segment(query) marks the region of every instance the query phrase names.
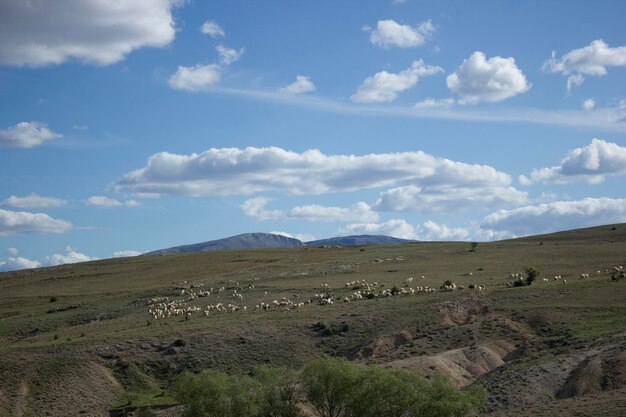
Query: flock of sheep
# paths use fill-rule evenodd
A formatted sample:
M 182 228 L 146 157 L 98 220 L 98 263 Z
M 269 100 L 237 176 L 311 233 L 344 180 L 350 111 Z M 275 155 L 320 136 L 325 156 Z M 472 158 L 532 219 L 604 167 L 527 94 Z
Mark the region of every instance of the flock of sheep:
M 330 285 L 326 283 L 320 286 L 322 291 L 300 301 L 298 293 L 293 295 L 294 301 L 287 297 L 257 304 L 249 308 L 246 304 L 242 307 L 231 303 L 219 302 L 215 304 L 208 304 L 203 307 L 187 305 L 198 298 L 208 297 L 213 294 L 216 298 L 220 298 L 222 293 L 227 291 L 226 287 L 222 287 L 216 290 L 212 288 L 202 291 L 195 291 L 191 288 L 176 287 L 180 292 L 181 298 L 171 300 L 167 297 L 155 297 L 147 300 L 148 312 L 152 319 L 163 319 L 175 316 L 184 316 L 187 320 L 194 314 L 198 313 L 208 317 L 212 312 L 219 313 L 258 310 L 262 311 L 275 309 L 290 310 L 299 309 L 311 304 L 326 305 L 331 305 L 336 301 L 342 301 L 348 303 L 364 299 L 370 299 L 433 293 L 436 289 L 425 285 L 410 286 L 414 279 L 413 277 L 406 279 L 404 287 L 386 288 L 386 284 L 377 282 L 368 283 L 364 280 L 348 282 L 344 286 L 354 292 L 346 296 L 336 295 Z M 244 296 L 238 282 L 234 281 L 234 286 L 229 289 L 230 293 L 229 297 L 238 301 L 243 301 Z M 249 285 L 247 290 L 254 290 L 254 285 Z
M 148 312 L 152 319 L 163 319 L 174 316 L 183 316 L 188 319 L 195 314 L 201 314 L 208 317 L 213 313 L 233 313 L 241 311 L 256 310 L 263 311 L 280 309 L 285 310 L 296 310 L 312 304 L 325 305 L 331 305 L 336 301 L 348 303 L 360 300 L 412 295 L 431 294 L 437 290 L 427 285 L 413 285 L 415 278 L 409 277 L 404 282 L 403 287 L 395 286 L 388 288 L 385 283 L 374 282 L 369 283 L 365 280 L 357 280 L 345 283 L 345 288 L 353 292 L 347 295 L 337 295 L 328 283 L 321 284 L 322 291 L 300 301 L 299 294 L 292 294 L 295 301 L 285 297 L 267 302 L 261 302 L 249 308 L 245 305 L 241 307 L 229 302 L 219 302 L 212 304 L 207 304 L 203 307 L 188 305 L 192 301 L 213 295 L 217 298 L 221 298 L 223 293 L 229 292 L 228 297 L 236 301 L 244 301 L 243 289 L 237 281 L 228 281 L 231 285 L 228 289 L 224 286 L 217 289 L 211 288 L 207 290 L 194 291 L 193 286 L 184 281 L 185 287 L 176 287 L 180 292 L 181 298 L 171 300 L 167 297 L 157 297 L 147 300 Z M 440 287 L 440 291 L 464 290 L 466 286 L 447 281 Z M 622 266 L 617 266 L 612 268 L 613 276 L 624 277 L 624 270 Z M 468 284 L 468 289 L 481 291 L 487 289 L 485 285 Z M 515 280 L 525 280 L 523 273 L 511 273 L 508 278 Z M 567 280 L 561 275 L 554 275 L 551 280 L 567 283 Z M 581 279 L 587 279 L 591 275 L 587 273 L 581 273 Z M 246 289 L 254 290 L 254 285 L 250 284 Z M 543 278 L 544 284 L 549 282 L 549 278 Z M 513 286 L 511 282 L 506 281 L 507 286 Z M 471 272 L 465 276 L 473 276 Z M 598 269 L 597 274 L 603 273 Z M 421 276 L 421 281 L 426 278 Z M 265 290 L 264 295 L 269 295 Z

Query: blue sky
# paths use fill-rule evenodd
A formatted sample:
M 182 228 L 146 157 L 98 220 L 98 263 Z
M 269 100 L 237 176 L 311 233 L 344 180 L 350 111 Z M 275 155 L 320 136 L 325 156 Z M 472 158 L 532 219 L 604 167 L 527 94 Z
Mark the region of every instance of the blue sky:
M 105 2 L 67 0 L 22 2 L 0 1 L 0 271 L 125 255 L 256 231 L 278 232 L 308 240 L 348 234 L 382 234 L 421 240 L 488 240 L 626 221 L 626 77 L 626 5 L 621 1 L 531 1 L 525 2 L 393 0 L 367 1 L 198 1 L 146 0 L 115 7 Z

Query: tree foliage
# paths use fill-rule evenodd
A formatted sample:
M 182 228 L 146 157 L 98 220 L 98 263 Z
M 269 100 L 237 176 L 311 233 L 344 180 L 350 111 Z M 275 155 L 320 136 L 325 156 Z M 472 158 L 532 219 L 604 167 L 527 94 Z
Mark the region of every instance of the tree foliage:
M 300 372 L 284 368 L 258 367 L 251 376 L 230 376 L 223 373 L 207 370 L 195 375 L 187 372 L 182 373 L 171 386 L 176 398 L 185 405 L 184 417 L 301 417 L 298 404 L 304 401 L 314 408 L 319 417 L 465 417 L 484 401 L 485 391 L 477 386 L 461 391 L 452 386 L 445 376 L 436 373 L 431 382 L 416 373 L 403 370 L 357 365 L 340 358 L 326 358 L 312 361 Z

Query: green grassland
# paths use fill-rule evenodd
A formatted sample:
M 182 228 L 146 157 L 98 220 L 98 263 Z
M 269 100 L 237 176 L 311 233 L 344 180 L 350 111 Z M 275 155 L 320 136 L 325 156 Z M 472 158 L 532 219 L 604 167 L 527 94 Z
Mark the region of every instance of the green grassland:
M 339 356 L 361 363 L 405 367 L 427 373 L 443 368 L 459 386 L 480 382 L 491 394 L 480 415 L 626 415 L 626 281 L 611 282 L 609 268 L 626 264 L 626 225 L 620 224 L 536 237 L 479 244 L 473 252 L 468 242 L 415 243 L 385 246 L 310 247 L 227 251 L 113 259 L 0 274 L 0 411 L 16 416 L 31 410 L 41 416 L 104 415 L 116 408 L 174 404 L 167 391 L 171 379 L 183 370 L 201 371 L 204 367 L 241 375 L 261 364 L 301 368 L 310 360 L 326 355 Z M 219 302 L 247 306 L 247 311 L 179 316 L 155 320 L 149 314 L 149 298 L 183 299 L 180 288 L 194 285 L 196 291 L 225 287 L 226 291 L 186 303 L 201 307 Z M 355 292 L 344 283 L 360 280 L 404 288 L 407 277 L 416 278 L 411 285 L 438 287 L 447 279 L 466 288 L 462 290 L 359 300 L 344 304 L 340 299 Z M 311 299 L 327 283 L 336 300 L 333 305 L 308 304 L 299 309 L 258 311 L 253 306 L 285 297 L 297 302 Z M 527 265 L 540 269 L 541 276 L 531 287 L 507 288 L 510 273 L 522 272 Z M 590 358 L 598 358 L 597 378 L 581 377 Z M 244 296 L 241 301 L 229 297 L 236 288 Z M 467 289 L 470 284 L 487 286 L 483 291 Z M 319 324 L 341 330 L 324 332 Z M 551 278 L 560 274 L 567 282 Z M 591 276 L 581 280 L 581 272 Z

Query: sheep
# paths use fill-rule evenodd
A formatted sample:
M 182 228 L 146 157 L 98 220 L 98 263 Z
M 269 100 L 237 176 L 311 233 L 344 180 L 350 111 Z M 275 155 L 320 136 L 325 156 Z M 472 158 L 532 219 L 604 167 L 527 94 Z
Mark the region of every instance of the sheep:
M 545 278 L 544 276 L 543 281 L 543 282 L 548 283 L 549 283 L 549 282 L 548 278 Z

